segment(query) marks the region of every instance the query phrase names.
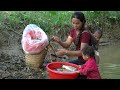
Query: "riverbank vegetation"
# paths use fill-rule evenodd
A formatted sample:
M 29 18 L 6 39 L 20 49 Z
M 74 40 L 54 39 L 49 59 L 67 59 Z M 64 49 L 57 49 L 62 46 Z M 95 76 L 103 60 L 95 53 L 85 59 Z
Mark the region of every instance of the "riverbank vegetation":
M 53 34 L 58 35 L 63 38 L 67 35 L 71 27 L 71 16 L 73 12 L 74 11 L 0 11 L 0 30 L 3 31 L 13 30 L 17 32 L 20 29 L 24 30 L 25 26 L 31 23 L 35 24 L 42 28 L 47 34 L 51 35 Z M 97 28 L 101 28 L 103 30 L 104 34 L 103 36 L 108 38 L 111 39 L 120 39 L 120 34 L 118 33 L 120 30 L 120 11 L 82 11 L 85 15 L 88 23 L 92 26 L 93 29 Z

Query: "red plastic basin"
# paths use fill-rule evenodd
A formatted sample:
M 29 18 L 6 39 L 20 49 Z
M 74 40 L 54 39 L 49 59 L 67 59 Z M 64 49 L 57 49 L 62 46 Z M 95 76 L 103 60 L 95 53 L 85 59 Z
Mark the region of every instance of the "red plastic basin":
M 54 62 L 47 64 L 46 68 L 47 68 L 49 78 L 52 79 L 76 79 L 78 77 L 79 73 L 79 66 L 78 65 L 66 62 Z M 76 70 L 78 71 L 70 72 L 65 72 L 55 71 L 54 69 L 60 68 L 61 66 L 62 65 L 67 65 L 72 66 L 78 69 Z

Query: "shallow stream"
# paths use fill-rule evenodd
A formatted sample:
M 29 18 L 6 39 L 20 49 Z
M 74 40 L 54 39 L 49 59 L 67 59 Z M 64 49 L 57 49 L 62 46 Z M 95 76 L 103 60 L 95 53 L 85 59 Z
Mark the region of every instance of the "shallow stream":
M 101 59 L 99 64 L 99 68 L 101 75 L 103 79 L 120 79 L 120 45 L 118 44 L 115 44 L 111 45 L 103 46 L 99 48 L 100 56 Z

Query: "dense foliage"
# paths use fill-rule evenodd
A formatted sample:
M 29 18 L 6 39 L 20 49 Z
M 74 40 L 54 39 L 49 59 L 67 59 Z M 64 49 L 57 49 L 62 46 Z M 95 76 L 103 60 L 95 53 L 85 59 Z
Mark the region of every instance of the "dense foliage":
M 35 24 L 42 28 L 46 33 L 50 34 L 54 34 L 58 35 L 58 34 L 62 36 L 66 35 L 69 30 L 71 26 L 71 16 L 73 12 L 74 11 L 0 11 L 0 30 L 9 30 L 11 29 L 17 31 L 19 29 L 24 29 L 26 25 L 27 25 L 31 23 Z M 110 34 L 112 31 L 112 36 L 114 31 L 117 33 L 118 33 L 120 22 L 120 11 L 82 11 L 85 15 L 88 23 L 94 28 L 99 27 L 106 33 L 106 32 Z M 114 36 L 116 36 L 115 34 Z

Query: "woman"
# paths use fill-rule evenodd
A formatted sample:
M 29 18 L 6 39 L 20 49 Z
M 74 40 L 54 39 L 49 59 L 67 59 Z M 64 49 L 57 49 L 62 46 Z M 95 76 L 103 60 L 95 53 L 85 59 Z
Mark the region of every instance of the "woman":
M 88 31 L 84 29 L 84 24 L 85 26 L 86 20 L 84 14 L 81 12 L 74 12 L 71 18 L 71 20 L 73 28 L 72 28 L 68 37 L 66 41 L 65 42 L 61 41 L 58 37 L 53 37 L 52 40 L 60 44 L 63 48 L 67 48 L 71 46 L 69 45 L 71 45 L 73 41 L 74 45 L 75 43 L 76 49 L 75 51 L 72 51 L 64 49 L 59 49 L 57 53 L 56 51 L 56 55 L 59 56 L 68 55 L 72 56 L 76 56 L 79 58 L 76 60 L 70 61 L 70 63 L 75 63 L 73 64 L 81 65 L 85 63 L 85 62 L 82 57 L 82 53 L 81 51 L 85 46 L 90 45 L 91 47 L 91 36 L 89 32 L 90 31 Z

